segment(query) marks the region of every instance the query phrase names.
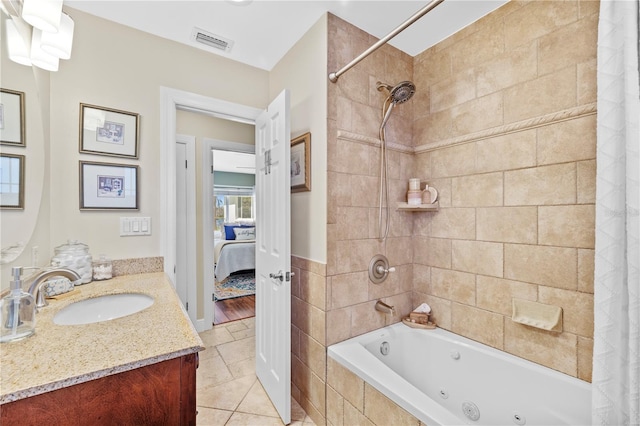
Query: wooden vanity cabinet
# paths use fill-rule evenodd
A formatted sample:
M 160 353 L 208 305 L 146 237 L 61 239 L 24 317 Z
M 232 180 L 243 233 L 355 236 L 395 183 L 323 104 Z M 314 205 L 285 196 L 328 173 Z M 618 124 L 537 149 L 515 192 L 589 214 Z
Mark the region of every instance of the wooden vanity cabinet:
M 196 425 L 196 383 L 197 353 L 194 353 L 131 370 L 0 405 L 0 424 L 5 425 L 184 425 Z

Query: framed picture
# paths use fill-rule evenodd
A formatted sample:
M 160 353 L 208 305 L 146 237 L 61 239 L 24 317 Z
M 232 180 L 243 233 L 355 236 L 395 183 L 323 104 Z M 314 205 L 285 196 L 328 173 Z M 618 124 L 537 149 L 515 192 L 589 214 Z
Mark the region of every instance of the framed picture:
M 138 158 L 139 114 L 80 103 L 80 152 L 85 153 L 132 158 Z
M 302 192 L 311 190 L 311 173 L 310 169 L 311 163 L 311 153 L 310 149 L 311 137 L 311 133 L 308 132 L 291 140 L 290 160 L 291 164 L 291 192 Z
M 26 147 L 25 124 L 25 110 L 24 93 L 7 89 L 0 89 L 0 144 Z
M 25 189 L 24 185 L 25 155 L 13 155 L 4 153 L 0 155 L 0 208 L 7 209 L 24 209 L 24 197 Z
M 138 210 L 138 188 L 139 166 L 106 163 L 86 162 L 80 161 L 80 210 Z

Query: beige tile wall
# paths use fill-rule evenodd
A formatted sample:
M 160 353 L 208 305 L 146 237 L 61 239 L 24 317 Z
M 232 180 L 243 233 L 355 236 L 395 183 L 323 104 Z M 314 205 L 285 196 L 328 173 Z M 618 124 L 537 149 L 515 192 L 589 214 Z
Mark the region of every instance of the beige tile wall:
M 523 2 L 513 1 L 415 58 L 413 77 L 419 90 L 428 92 L 421 104 L 414 104 L 414 139 L 417 174 L 441 191 L 439 212 L 419 214 L 414 227 L 414 304 L 424 300 L 431 304 L 440 327 L 588 381 L 591 377 L 593 322 L 593 273 L 596 116 L 592 107 L 595 101 L 595 68 L 598 3 L 581 1 Z M 564 330 L 560 333 L 547 332 L 511 322 L 511 300 L 515 297 L 563 307 Z
M 327 290 L 326 265 L 298 257 L 292 256 L 292 269 L 293 274 L 291 289 L 292 296 L 291 311 L 292 328 L 291 333 L 292 367 L 291 375 L 292 385 L 292 396 L 304 409 L 317 425 L 325 424 L 326 399 L 325 395 L 326 381 L 326 322 Z
M 328 249 L 326 266 L 293 256 L 292 319 L 292 376 L 294 396 L 318 425 L 420 423 L 325 356 L 329 345 L 397 321 L 419 303 L 428 301 L 441 327 L 577 377 L 590 381 L 593 344 L 593 249 L 595 186 L 595 59 L 598 1 L 543 2 L 513 1 L 414 58 L 386 45 L 328 86 Z M 377 241 L 377 192 L 380 156 L 377 141 L 384 94 L 375 89 L 378 80 L 392 84 L 412 79 L 419 89 L 412 100 L 395 109 L 387 128 L 391 204 L 404 200 L 408 178 L 418 176 L 440 190 L 440 211 L 433 213 L 391 212 L 391 233 L 385 245 Z M 329 14 L 328 73 L 340 68 L 378 40 L 334 16 Z M 564 307 L 564 331 L 551 333 L 511 322 L 511 298 L 516 297 Z M 397 269 L 382 286 L 372 284 L 365 273 L 372 255 L 384 253 Z M 397 314 L 390 319 L 374 310 L 377 298 L 397 307 Z
M 338 83 L 329 85 L 328 135 L 328 204 L 327 305 L 326 346 L 353 336 L 367 332 L 396 321 L 411 310 L 412 298 L 413 256 L 412 233 L 414 217 L 411 213 L 392 211 L 390 232 L 386 244 L 377 240 L 378 198 L 380 150 L 378 140 L 383 103 L 389 92 L 379 92 L 376 88 L 377 80 L 393 85 L 405 80 L 412 80 L 413 58 L 387 45 L 341 76 Z M 390 188 L 389 198 L 392 205 L 406 199 L 409 178 L 413 176 L 414 166 L 412 120 L 414 108 L 411 101 L 394 108 L 386 129 L 386 139 L 391 148 L 388 152 Z M 328 69 L 334 72 L 378 40 L 330 14 Z M 397 270 L 381 285 L 375 285 L 368 278 L 367 269 L 372 257 L 380 253 L 385 255 Z M 373 308 L 378 298 L 396 307 L 396 317 L 388 317 Z
M 334 426 L 341 426 L 360 425 L 364 426 L 381 425 L 389 425 L 424 426 L 422 422 L 406 411 L 333 359 L 328 358 L 327 393 L 327 424 Z

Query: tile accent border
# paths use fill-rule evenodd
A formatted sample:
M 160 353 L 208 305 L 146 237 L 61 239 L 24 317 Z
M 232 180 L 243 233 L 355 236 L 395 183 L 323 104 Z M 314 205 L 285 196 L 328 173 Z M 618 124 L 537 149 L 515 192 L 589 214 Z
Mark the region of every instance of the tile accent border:
M 372 137 L 354 133 L 342 130 L 337 130 L 337 139 L 340 140 L 359 143 L 377 147 L 381 145 L 380 139 Z M 387 141 L 387 147 L 388 149 L 406 153 L 414 153 L 414 148 L 399 144 Z
M 544 115 L 504 125 L 491 128 L 477 132 L 418 146 L 414 148 L 414 154 L 422 153 L 445 147 L 464 144 L 490 138 L 496 136 L 500 136 L 532 129 L 552 124 L 570 120 L 584 116 L 596 114 L 597 110 L 596 103 L 590 103 Z

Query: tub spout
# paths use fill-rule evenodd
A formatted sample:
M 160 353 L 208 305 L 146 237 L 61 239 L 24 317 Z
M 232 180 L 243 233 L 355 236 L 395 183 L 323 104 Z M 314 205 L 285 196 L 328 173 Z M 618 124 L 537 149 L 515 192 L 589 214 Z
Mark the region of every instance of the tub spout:
M 375 309 L 386 314 L 389 314 L 394 315 L 395 313 L 394 307 L 389 305 L 384 302 L 380 300 L 378 300 L 375 305 Z

